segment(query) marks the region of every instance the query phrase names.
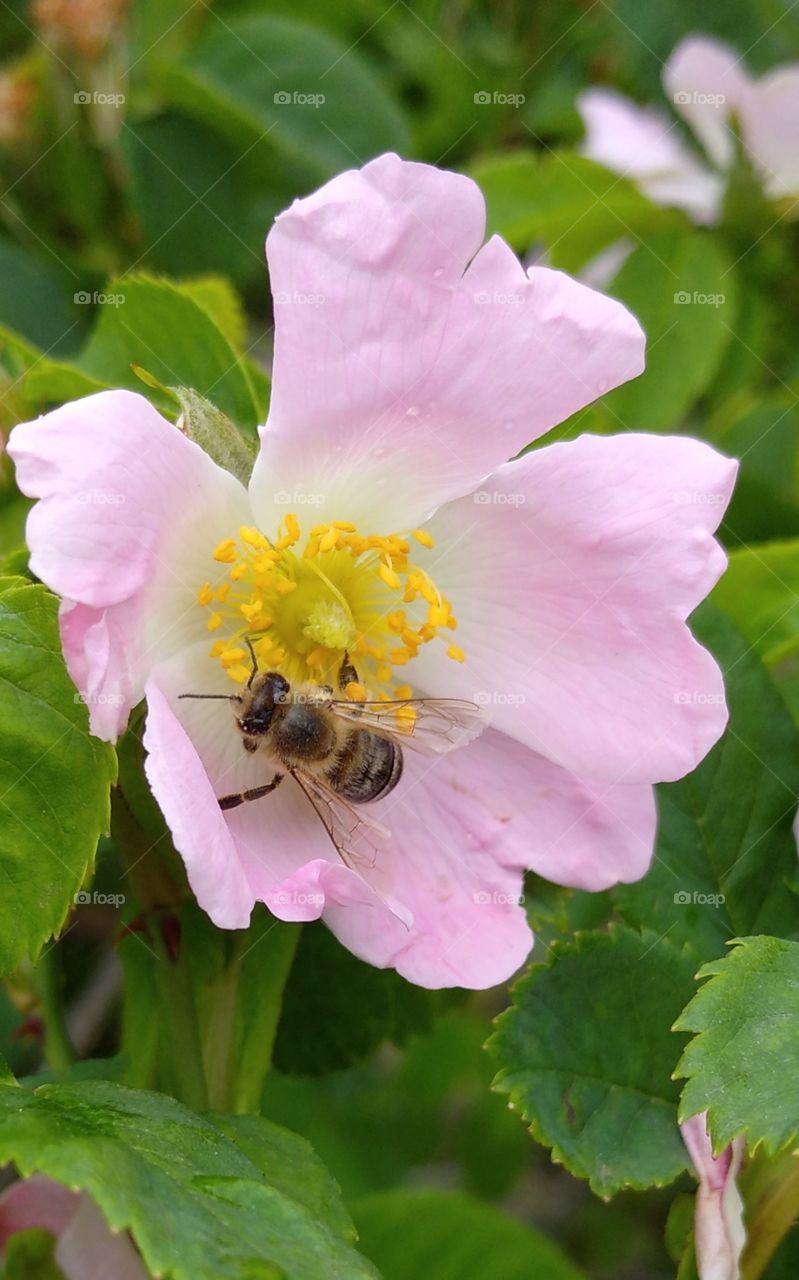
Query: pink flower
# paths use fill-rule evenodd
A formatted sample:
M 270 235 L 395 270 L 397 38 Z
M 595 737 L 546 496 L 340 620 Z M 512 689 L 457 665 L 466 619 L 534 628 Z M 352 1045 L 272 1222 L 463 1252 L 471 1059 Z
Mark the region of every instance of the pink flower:
M 695 1211 L 695 1243 L 699 1280 L 739 1280 L 741 1255 L 745 1242 L 742 1200 L 735 1181 L 743 1158 L 745 1143 L 743 1138 L 737 1138 L 717 1157 L 713 1156 L 711 1143 L 706 1124 L 707 1112 L 691 1117 L 681 1125 L 682 1136 L 699 1179 Z
M 667 98 L 692 129 L 707 158 L 708 164 L 682 138 L 675 123 L 657 108 L 641 107 L 610 89 L 588 89 L 577 101 L 587 132 L 582 148 L 584 155 L 629 178 L 655 203 L 684 209 L 696 223 L 715 223 L 720 216 L 727 173 L 735 158 L 734 121 L 738 123 L 745 148 L 769 199 L 799 196 L 799 62 L 775 69 L 757 81 L 749 75 L 735 51 L 709 37 L 692 36 L 677 45 L 664 69 L 663 82 Z
M 111 741 L 124 729 L 131 707 L 147 696 L 147 772 L 201 905 L 221 928 L 244 928 L 256 899 L 284 920 L 324 919 L 349 949 L 422 985 L 485 987 L 505 979 L 523 962 L 533 941 L 520 902 L 525 867 L 563 884 L 594 890 L 643 876 L 652 853 L 656 817 L 651 783 L 690 772 L 722 733 L 726 717 L 721 673 L 684 622 L 724 570 L 725 558 L 712 535 L 731 492 L 736 464 L 694 439 L 630 434 L 560 443 L 510 462 L 505 460 L 602 392 L 641 372 L 644 336 L 624 307 L 554 270 L 523 267 L 499 237 L 483 245 L 485 205 L 469 179 L 388 155 L 340 176 L 278 217 L 267 244 L 276 315 L 273 400 L 248 492 L 134 393 L 103 392 L 16 428 L 9 443 L 23 491 L 38 498 L 28 525 L 32 569 L 62 597 L 61 627 L 68 668 L 90 707 L 93 732 Z M 268 782 L 273 772 L 259 754 L 247 754 L 224 701 L 178 700 L 181 693 L 233 693 L 250 675 L 249 634 L 263 669 L 278 668 L 291 680 L 335 681 L 346 650 L 372 696 L 418 694 L 484 703 L 492 728 L 466 749 L 430 760 L 408 750 L 401 784 L 368 810 L 392 835 L 373 859 L 345 866 L 292 776 L 268 797 L 223 812 L 217 798 Z
M 67 1280 L 147 1280 L 148 1274 L 128 1235 L 114 1233 L 92 1199 L 85 1193 L 74 1192 L 45 1176 L 36 1175 L 15 1183 L 0 1196 L 0 1263 L 10 1238 L 19 1232 L 37 1228 L 46 1231 L 56 1238 L 54 1260 Z

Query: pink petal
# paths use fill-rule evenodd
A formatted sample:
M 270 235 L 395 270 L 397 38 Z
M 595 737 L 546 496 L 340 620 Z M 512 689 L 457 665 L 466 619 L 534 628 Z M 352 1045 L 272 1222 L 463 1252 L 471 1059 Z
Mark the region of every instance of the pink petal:
M 658 204 L 683 208 L 698 223 L 713 223 L 718 219 L 723 193 L 723 181 L 700 163 L 682 139 L 677 125 L 656 109 L 637 105 L 614 91 L 605 89 L 590 89 L 578 96 L 577 107 L 587 131 L 581 149 L 583 154 L 619 174 L 632 179 L 649 199 Z
M 731 114 L 739 110 L 748 93 L 749 81 L 739 55 L 725 44 L 705 36 L 692 36 L 682 41 L 672 52 L 664 69 L 663 78 L 664 89 L 671 103 L 689 124 L 715 165 L 723 169 L 731 165 L 735 152 L 735 139 L 729 123 Z
M 711 589 L 726 565 L 724 553 L 712 537 L 729 499 L 737 464 L 691 438 L 628 434 L 615 437 L 584 437 L 536 451 L 500 469 L 478 493 L 441 509 L 429 524 L 438 556 L 430 572 L 452 603 L 465 664 L 452 663 L 439 644 L 426 644 L 413 664 L 412 677 L 418 689 L 486 703 L 496 726 L 577 775 L 625 784 L 675 779 L 691 771 L 724 731 L 726 712 L 721 674 L 713 658 L 695 642 L 684 620 Z
M 65 1230 L 78 1209 L 80 1201 L 79 1195 L 46 1176 L 37 1174 L 13 1183 L 0 1197 L 0 1259 L 4 1248 L 10 1237 L 19 1232 L 36 1228 L 41 1228 L 57 1238 Z
M 286 509 L 310 507 L 314 518 L 351 518 L 374 531 L 412 526 L 443 501 L 469 491 L 487 472 L 583 405 L 642 370 L 644 338 L 637 323 L 621 305 L 556 272 L 541 267 L 526 271 L 498 237 L 481 248 L 485 213 L 481 193 L 470 179 L 386 155 L 359 170 L 344 173 L 279 217 L 267 243 L 276 317 L 273 396 L 250 493 L 262 527 L 271 530 Z
M 752 86 L 741 111 L 743 137 L 756 165 L 761 170 L 766 191 L 774 200 L 799 194 L 799 139 L 796 134 L 799 123 L 799 64 L 794 64 L 774 70 Z
M 718 1157 L 714 1157 L 706 1124 L 707 1112 L 690 1117 L 679 1127 L 699 1180 L 695 1212 L 695 1237 L 699 1280 L 740 1280 L 740 1260 L 746 1238 L 743 1220 L 743 1203 L 735 1181 L 743 1158 L 745 1144 L 742 1138 L 735 1139 Z
M 67 1280 L 148 1280 L 150 1275 L 126 1232 L 114 1233 L 94 1201 L 85 1192 L 80 1198 L 78 1211 L 61 1237 L 55 1251 L 55 1260 Z
M 93 733 L 112 740 L 125 724 L 130 708 L 140 699 L 147 672 L 157 658 L 198 637 L 204 624 L 195 601 L 197 590 L 210 573 L 214 546 L 251 518 L 244 488 L 154 410 L 144 397 L 122 390 L 91 395 L 14 429 L 7 449 L 16 463 L 19 488 L 39 500 L 28 518 L 27 533 L 33 572 L 67 602 L 62 612 L 62 634 L 68 666 L 89 704 Z

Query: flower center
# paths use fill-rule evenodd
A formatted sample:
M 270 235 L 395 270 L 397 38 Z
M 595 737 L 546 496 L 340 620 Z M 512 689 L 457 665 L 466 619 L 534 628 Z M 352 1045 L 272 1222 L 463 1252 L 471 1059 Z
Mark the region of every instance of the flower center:
M 345 652 L 356 664 L 362 683 L 348 686 L 349 697 L 406 698 L 413 692 L 406 682 L 398 683 L 396 668 L 405 668 L 424 646 L 457 626 L 450 604 L 421 565 L 411 562 L 411 538 L 423 552 L 433 548 L 433 538 L 423 529 L 404 534 L 363 536 L 352 522 L 340 521 L 313 526 L 305 540 L 296 514 L 287 514 L 271 542 L 258 528 L 244 526 L 214 549 L 213 561 L 226 568 L 201 586 L 196 601 L 208 612 L 207 629 L 216 636 L 209 651 L 236 685 L 246 683 L 252 669 L 246 641 L 252 644 L 260 669 L 278 670 L 293 683 L 309 681 L 336 686 Z M 464 661 L 464 651 L 447 640 L 447 653 L 453 660 Z

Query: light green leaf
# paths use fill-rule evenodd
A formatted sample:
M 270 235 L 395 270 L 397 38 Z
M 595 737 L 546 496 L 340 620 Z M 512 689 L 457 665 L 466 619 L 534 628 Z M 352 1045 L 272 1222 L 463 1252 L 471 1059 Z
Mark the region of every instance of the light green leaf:
M 723 402 L 707 426 L 706 437 L 726 453 L 740 459 L 740 467 L 731 502 L 726 512 L 721 531 L 723 540 L 734 548 L 742 544 L 799 535 L 799 409 L 795 395 L 787 391 L 781 391 L 753 402 L 751 394 L 744 393 L 733 402 Z M 737 343 L 730 353 L 735 356 L 739 348 Z
M 510 1104 L 529 1123 L 532 1137 L 552 1149 L 553 1158 L 578 1177 L 587 1178 L 596 1194 L 607 1197 L 624 1188 L 667 1184 L 688 1165 L 677 1125 L 678 1089 L 671 1077 L 681 1046 L 669 1028 L 693 989 L 693 960 L 656 934 L 615 927 L 608 933 L 582 933 L 571 943 L 554 945 L 548 963 L 533 966 L 513 990 L 513 1006 L 500 1016 L 488 1046 L 501 1066 L 494 1088 L 509 1095 Z
M 169 1097 L 99 1081 L 45 1085 L 34 1092 L 0 1087 L 0 1161 L 13 1161 L 25 1177 L 38 1170 L 71 1187 L 85 1189 L 93 1196 L 113 1230 L 129 1229 L 151 1273 L 178 1280 L 374 1280 L 375 1271 L 350 1245 L 354 1236 L 329 1179 L 304 1141 L 257 1118 L 201 1118 Z M 250 1157 L 262 1147 L 257 1163 Z
M 194 441 L 219 465 L 235 476 L 246 486 L 249 481 L 256 455 L 255 443 L 250 439 L 246 439 L 223 412 L 189 387 L 172 388 L 181 405 L 181 425 L 187 436 Z
M 717 242 L 698 230 L 676 229 L 654 233 L 634 250 L 606 291 L 626 304 L 641 323 L 647 338 L 647 366 L 643 375 L 608 394 L 604 403 L 616 414 L 620 424 L 635 430 L 674 430 L 716 374 L 734 328 L 736 312 L 735 279 Z
M 0 584 L 0 882 L 0 972 L 7 972 L 29 956 L 34 957 L 48 938 L 59 931 L 94 860 L 98 837 L 109 826 L 109 788 L 115 777 L 115 755 L 110 747 L 88 736 L 87 712 L 64 667 L 58 633 L 56 600 L 44 588 L 21 579 L 1 579 Z
M 709 959 L 722 953 L 725 945 L 734 935 L 760 931 L 792 936 L 799 933 L 799 899 L 791 887 L 797 880 L 796 844 L 792 828 L 799 783 L 799 735 L 760 662 L 728 620 L 710 605 L 704 605 L 692 618 L 693 633 L 715 654 L 725 672 L 730 721 L 725 735 L 694 772 L 681 781 L 658 787 L 659 827 L 654 861 L 648 874 L 636 884 L 619 886 L 612 898 L 628 923 L 652 927 L 677 945 L 688 944 L 697 959 Z M 685 690 L 684 697 L 701 696 L 701 691 Z
M 570 152 L 542 152 L 524 151 L 478 160 L 469 170 L 483 191 L 487 205 L 488 234 L 498 233 L 520 253 L 537 244 L 546 252 L 548 262 L 574 272 L 612 242 L 648 232 L 675 220 L 675 215 L 652 204 L 629 182 L 588 159 Z
M 129 367 L 138 364 L 165 386 L 181 385 L 194 388 L 241 426 L 255 426 L 259 415 L 249 375 L 225 335 L 193 297 L 178 285 L 144 275 L 131 275 L 109 283 L 104 293 L 118 302 L 103 304 L 95 329 L 78 362 L 82 370 L 109 384 L 141 391 L 140 381 Z
M 547 1280 L 579 1280 L 584 1275 L 552 1240 L 495 1208 L 463 1193 L 433 1190 L 398 1190 L 373 1194 L 358 1201 L 354 1212 L 363 1252 L 375 1262 L 385 1280 L 462 1280 L 466 1277 L 488 1277 L 492 1280 L 531 1280 L 532 1276 Z
M 799 1141 L 799 944 L 770 936 L 739 938 L 727 956 L 703 967 L 698 976 L 708 980 L 677 1020 L 678 1030 L 696 1033 L 680 1059 L 675 1076 L 688 1079 L 680 1105 L 681 1120 L 708 1109 L 708 1125 L 716 1153 L 738 1135 L 746 1134 L 750 1153 L 762 1144 L 768 1154 Z
M 178 107 L 200 117 L 238 142 L 263 145 L 265 150 L 284 154 L 292 165 L 302 163 L 315 178 L 333 174 L 387 150 L 407 151 L 408 138 L 402 114 L 389 92 L 364 61 L 359 50 L 316 28 L 286 18 L 252 15 L 209 24 L 207 35 L 189 55 L 166 68 L 161 88 Z

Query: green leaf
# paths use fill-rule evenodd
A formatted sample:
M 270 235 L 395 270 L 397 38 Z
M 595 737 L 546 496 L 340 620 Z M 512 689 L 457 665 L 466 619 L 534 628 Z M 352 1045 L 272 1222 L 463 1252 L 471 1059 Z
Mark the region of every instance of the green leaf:
M 716 1153 L 741 1133 L 746 1135 L 750 1153 L 761 1145 L 769 1155 L 799 1140 L 799 1044 L 796 1033 L 799 1022 L 799 944 L 767 936 L 739 938 L 727 956 L 703 967 L 698 978 L 708 980 L 677 1020 L 676 1028 L 696 1034 L 683 1053 L 675 1074 L 687 1080 L 680 1105 L 681 1120 L 707 1109 L 709 1129 Z
M 555 1280 L 580 1280 L 583 1274 L 556 1244 L 538 1231 L 464 1193 L 434 1190 L 398 1190 L 372 1194 L 357 1202 L 354 1215 L 361 1239 L 361 1250 L 376 1263 L 384 1280 L 459 1280 L 473 1275 L 499 1280 L 530 1280 L 531 1276 Z
M 45 1085 L 34 1092 L 0 1088 L 0 1161 L 13 1161 L 25 1177 L 36 1170 L 91 1194 L 114 1230 L 129 1229 L 151 1273 L 177 1280 L 364 1280 L 375 1277 L 374 1269 L 350 1247 L 354 1233 L 344 1217 L 333 1186 L 305 1142 L 258 1119 L 202 1118 L 167 1096 L 96 1082 Z M 257 1163 L 251 1153 L 263 1146 Z
M 606 246 L 627 236 L 643 234 L 674 220 L 674 214 L 652 204 L 629 182 L 585 157 L 567 152 L 541 152 L 524 151 L 478 160 L 469 170 L 482 189 L 487 205 L 488 234 L 500 233 L 519 253 L 540 244 L 553 264 L 574 272 Z
M 38 257 L 4 238 L 0 238 L 0 278 L 3 282 L 3 288 L 0 292 L 0 324 L 9 326 L 26 339 L 47 350 L 75 347 L 79 338 L 82 317 L 81 308 L 72 302 L 72 288 L 68 291 L 66 285 L 66 272 L 60 273 Z
M 238 143 L 261 144 L 267 152 L 278 152 L 294 165 L 301 163 L 314 181 L 388 150 L 408 151 L 408 137 L 402 113 L 388 91 L 354 47 L 310 26 L 284 18 L 255 15 L 219 22 L 212 13 L 207 34 L 189 56 L 166 67 L 161 88 L 178 107 L 200 117 Z
M 693 615 L 692 628 L 698 639 L 714 653 L 725 672 L 730 721 L 725 735 L 693 773 L 681 781 L 658 787 L 659 828 L 653 865 L 643 881 L 614 890 L 616 907 L 630 924 L 646 924 L 679 945 L 688 944 L 697 958 L 709 959 L 720 954 L 732 936 L 759 931 L 793 935 L 799 931 L 799 899 L 791 887 L 796 881 L 796 846 L 792 825 L 799 785 L 799 735 L 760 662 L 734 627 L 719 611 L 707 604 Z
M 0 1085 L 12 1085 L 16 1083 L 15 1078 L 7 1063 L 0 1053 Z
M 141 391 L 141 383 L 131 369 L 131 363 L 140 365 L 165 386 L 181 385 L 194 388 L 242 427 L 257 425 L 258 411 L 249 375 L 224 334 L 192 296 L 176 284 L 144 275 L 131 275 L 112 282 L 105 288 L 105 295 L 122 301 L 102 305 L 96 327 L 78 363 L 85 372 L 110 384 Z
M 21 579 L 0 579 L 0 881 L 0 973 L 16 967 L 25 957 L 34 957 L 48 938 L 59 931 L 74 902 L 74 898 L 93 863 L 98 838 L 109 826 L 109 789 L 116 775 L 113 749 L 89 736 L 87 712 L 62 662 L 57 623 L 57 601 L 44 588 Z
M 696 230 L 678 229 L 654 233 L 635 249 L 606 290 L 626 304 L 639 320 L 647 337 L 647 368 L 640 377 L 613 391 L 603 402 L 617 415 L 620 424 L 636 430 L 673 430 L 715 376 L 734 328 L 736 312 L 735 280 L 716 241 Z
M 740 459 L 740 468 L 732 498 L 721 528 L 721 538 L 734 548 L 745 542 L 757 542 L 799 534 L 799 410 L 795 396 L 787 392 L 779 392 L 752 404 L 750 395 L 745 396 L 742 407 L 723 403 L 709 423 L 706 436 L 723 451 Z
M 678 1088 L 671 1077 L 681 1046 L 669 1028 L 693 989 L 691 958 L 656 934 L 617 927 L 606 934 L 586 932 L 567 944 L 555 944 L 547 964 L 534 965 L 513 989 L 513 1006 L 500 1016 L 488 1046 L 501 1066 L 494 1087 L 510 1096 L 510 1104 L 529 1124 L 532 1137 L 552 1149 L 553 1158 L 578 1177 L 587 1178 L 595 1193 L 607 1197 L 624 1188 L 667 1184 L 688 1165 L 677 1125 Z
M 235 476 L 246 486 L 249 481 L 255 460 L 256 450 L 254 442 L 245 438 L 224 413 L 192 389 L 184 387 L 177 387 L 172 389 L 177 396 L 182 410 L 181 425 L 187 436 L 194 441 L 219 465 Z
M 428 1030 L 436 1013 L 459 998 L 459 993 L 430 992 L 409 983 L 392 970 L 379 970 L 353 956 L 321 923 L 304 927 L 285 993 L 275 1048 L 275 1065 L 284 1073 L 318 1075 L 349 1066 L 364 1058 L 386 1039 L 401 1045 L 413 1031 Z

